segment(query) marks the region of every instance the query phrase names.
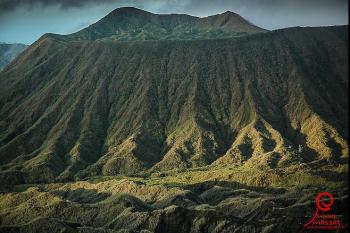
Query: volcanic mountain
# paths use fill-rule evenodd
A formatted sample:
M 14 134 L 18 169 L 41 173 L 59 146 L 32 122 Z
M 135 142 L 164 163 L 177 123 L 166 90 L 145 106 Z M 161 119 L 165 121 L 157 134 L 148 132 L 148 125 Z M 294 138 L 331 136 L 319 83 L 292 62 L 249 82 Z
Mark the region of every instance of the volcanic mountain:
M 121 41 L 158 40 L 165 39 L 169 40 L 186 39 L 230 38 L 261 32 L 265 32 L 266 30 L 253 25 L 235 13 L 227 11 L 225 13 L 204 18 L 200 18 L 187 15 L 180 15 L 176 14 L 166 15 L 158 15 L 135 8 L 129 7 L 118 8 L 96 23 L 78 32 L 64 37 L 73 40 L 114 40 Z
M 46 34 L 33 44 L 0 73 L 0 179 L 3 184 L 63 181 L 99 175 L 134 174 L 204 166 L 248 165 L 255 167 L 277 168 L 323 160 L 332 163 L 346 163 L 348 156 L 348 77 L 348 26 L 306 28 L 291 28 L 273 31 L 267 31 L 251 24 L 235 13 L 229 12 L 204 18 L 199 18 L 186 15 L 158 15 L 132 8 L 122 8 L 114 11 L 98 22 L 76 33 L 65 35 Z

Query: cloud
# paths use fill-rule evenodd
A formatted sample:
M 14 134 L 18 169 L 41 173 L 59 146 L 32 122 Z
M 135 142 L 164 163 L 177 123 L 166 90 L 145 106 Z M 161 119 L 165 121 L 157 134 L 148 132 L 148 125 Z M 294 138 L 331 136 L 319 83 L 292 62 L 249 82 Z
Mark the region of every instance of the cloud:
M 34 7 L 38 6 L 47 7 L 55 5 L 58 5 L 63 8 L 78 8 L 93 4 L 94 5 L 107 4 L 105 3 L 117 2 L 114 0 L 97 0 L 99 1 L 93 0 L 0 0 L 0 12 L 12 11 L 16 9 L 17 8 L 25 6 L 26 7 Z
M 200 16 L 206 16 L 221 13 L 228 10 L 235 12 L 257 25 L 269 29 L 274 29 L 295 26 L 319 26 L 345 24 L 348 23 L 348 0 L 263 0 L 189 0 L 187 1 L 182 1 L 182 6 L 181 13 L 190 14 Z M 167 7 L 171 4 L 165 4 L 161 10 L 169 14 L 172 10 L 172 7 Z
M 85 22 L 79 23 L 79 24 L 74 26 L 71 30 L 67 30 L 67 33 L 71 33 L 76 32 L 82 29 L 87 27 L 94 22 L 88 21 Z
M 26 7 L 38 6 L 47 7 L 53 5 L 58 5 L 63 8 L 81 8 L 89 5 L 118 4 L 128 4 L 131 6 L 143 6 L 146 8 L 159 8 L 159 10 L 165 11 L 192 10 L 206 10 L 224 8 L 257 8 L 259 7 L 276 9 L 282 7 L 290 7 L 293 9 L 297 8 L 301 9 L 306 7 L 311 10 L 314 6 L 315 8 L 324 7 L 347 7 L 348 1 L 346 0 L 268 0 L 215 0 L 217 1 L 209 0 L 128 0 L 130 1 L 124 0 L 0 0 L 0 11 L 11 11 L 19 7 L 28 6 Z

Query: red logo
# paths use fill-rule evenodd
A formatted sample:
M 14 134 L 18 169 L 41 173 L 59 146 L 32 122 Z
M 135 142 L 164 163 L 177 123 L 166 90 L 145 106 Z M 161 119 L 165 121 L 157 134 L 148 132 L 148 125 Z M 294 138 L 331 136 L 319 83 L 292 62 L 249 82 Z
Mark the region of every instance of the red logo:
M 326 213 L 331 211 L 331 206 L 332 206 L 334 202 L 334 198 L 331 193 L 325 192 L 320 192 L 316 198 L 316 208 L 314 216 L 313 216 L 309 222 L 304 225 L 305 228 L 312 229 L 330 229 L 328 230 L 341 229 L 342 225 L 341 220 L 334 214 L 328 213 Z

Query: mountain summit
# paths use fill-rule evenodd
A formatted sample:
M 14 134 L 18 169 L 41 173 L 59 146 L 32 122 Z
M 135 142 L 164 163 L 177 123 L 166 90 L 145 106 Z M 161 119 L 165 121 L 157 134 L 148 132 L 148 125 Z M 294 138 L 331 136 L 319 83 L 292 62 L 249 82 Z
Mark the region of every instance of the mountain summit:
M 171 14 L 167 15 L 155 14 L 131 7 L 125 7 L 116 9 L 96 23 L 76 33 L 69 35 L 68 38 L 74 40 L 115 40 L 119 41 L 142 40 L 156 40 L 197 39 L 230 38 L 254 33 L 265 32 L 267 31 L 254 25 L 253 25 L 235 13 L 229 12 L 203 18 L 180 14 Z

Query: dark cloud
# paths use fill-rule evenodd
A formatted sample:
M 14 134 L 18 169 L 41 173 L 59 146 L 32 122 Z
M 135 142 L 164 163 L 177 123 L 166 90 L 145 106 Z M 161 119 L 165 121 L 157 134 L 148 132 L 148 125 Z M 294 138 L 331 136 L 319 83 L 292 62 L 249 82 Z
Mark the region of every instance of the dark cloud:
M 153 4 L 162 6 L 162 10 L 170 11 L 173 10 L 194 10 L 215 8 L 232 7 L 240 8 L 245 7 L 260 7 L 267 8 L 288 7 L 299 8 L 301 9 L 305 7 L 332 7 L 330 8 L 339 7 L 347 7 L 348 0 L 215 0 L 217 1 L 209 0 L 133 0 L 129 1 L 121 0 L 0 0 L 0 11 L 10 11 L 14 10 L 18 7 L 26 6 L 30 7 L 39 5 L 45 7 L 45 6 L 58 5 L 64 8 L 77 8 L 89 5 L 97 5 L 113 3 L 129 3 L 130 5 L 149 6 Z
M 77 8 L 92 4 L 95 5 L 104 4 L 108 3 L 115 2 L 115 0 L 97 0 L 99 1 L 93 0 L 0 0 L 0 11 L 12 11 L 19 7 L 33 7 L 40 6 L 45 7 L 54 5 L 58 5 L 62 7 L 63 8 Z
M 348 24 L 348 0 L 215 0 L 186 0 L 184 1 L 176 1 L 182 3 L 182 13 L 185 13 L 200 16 L 205 16 L 220 13 L 229 10 L 237 13 L 259 26 L 269 29 L 273 29 L 294 26 L 316 26 L 329 25 Z M 167 1 L 169 4 L 164 4 L 161 10 L 169 13 L 174 9 L 170 5 L 170 3 L 175 1 Z

